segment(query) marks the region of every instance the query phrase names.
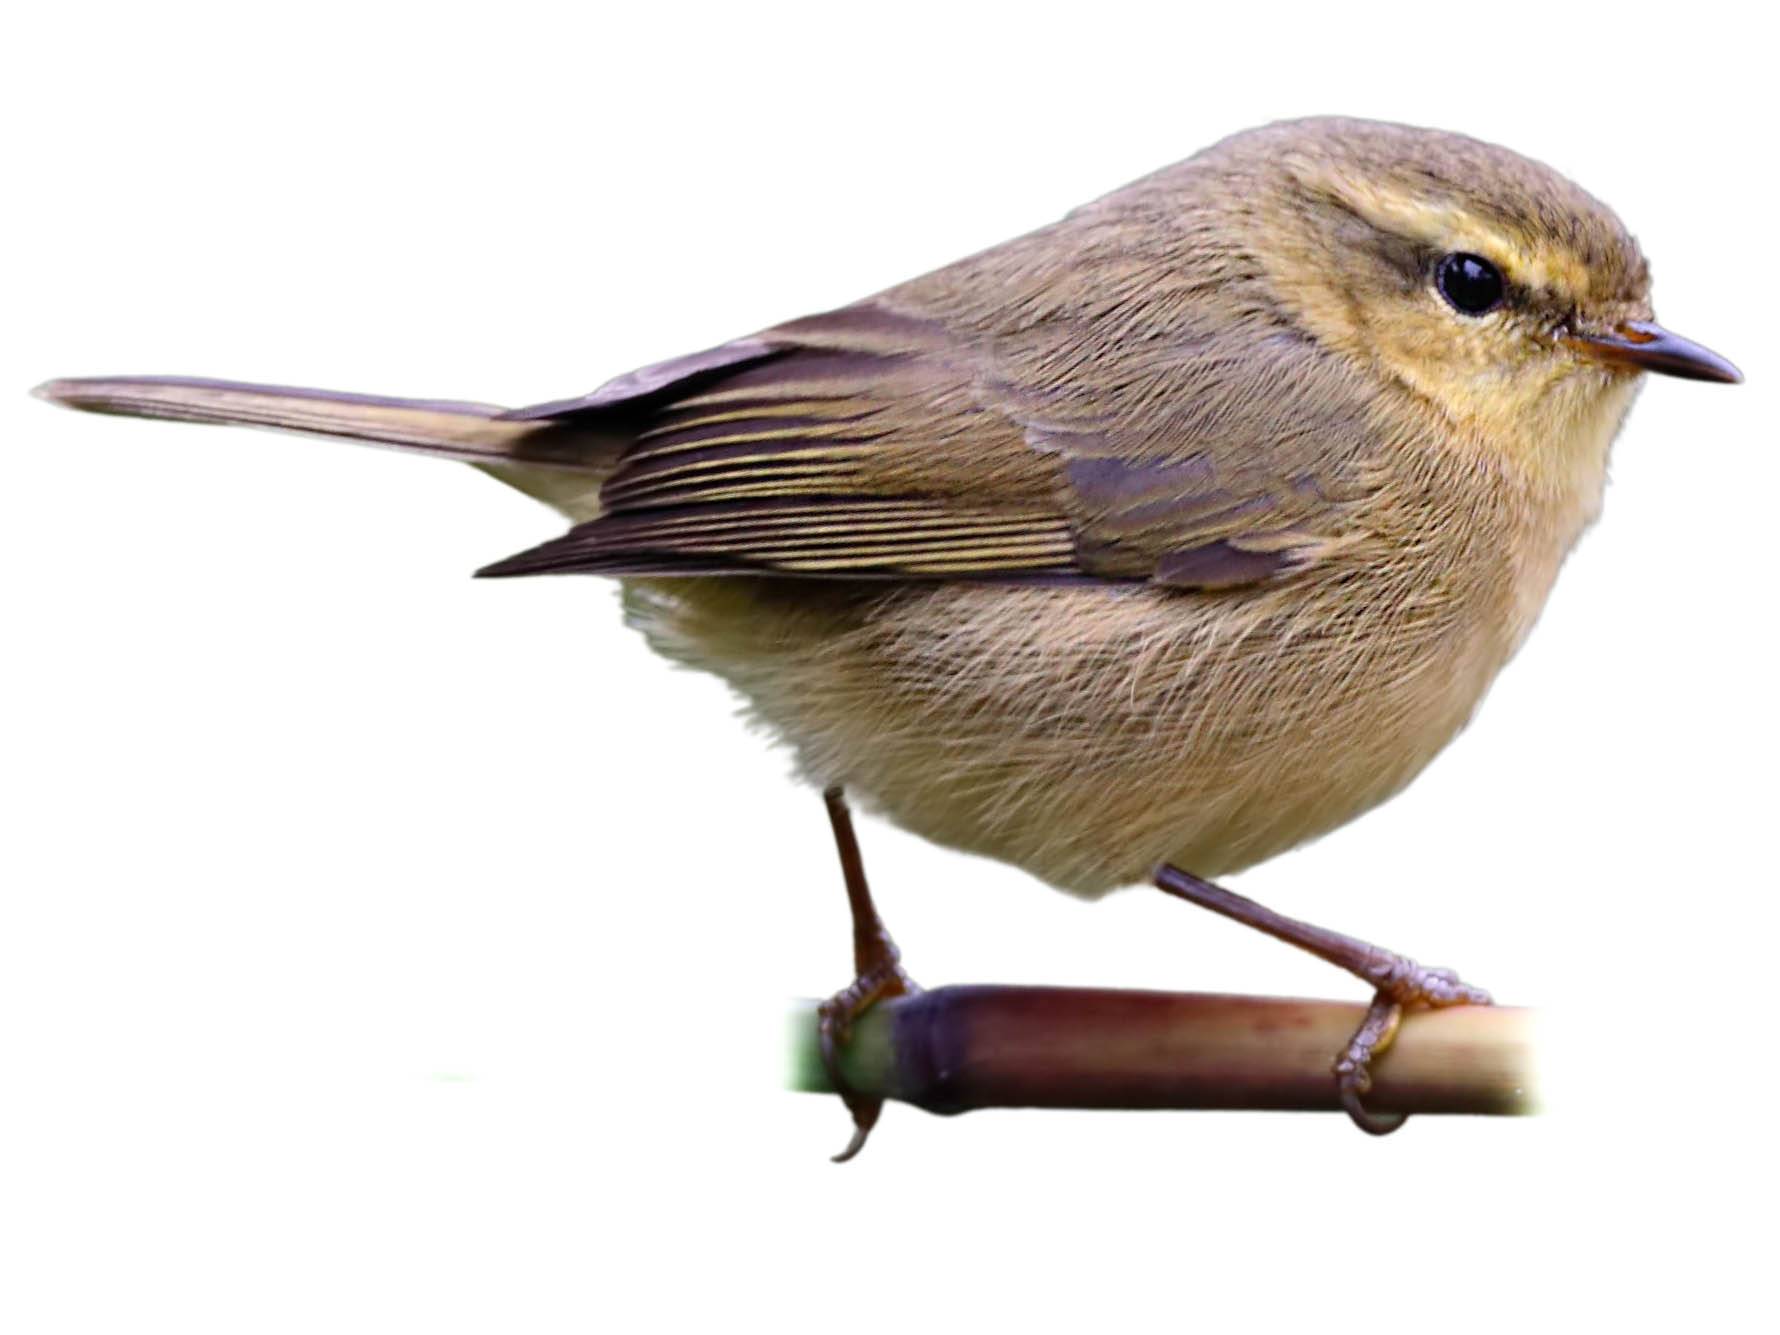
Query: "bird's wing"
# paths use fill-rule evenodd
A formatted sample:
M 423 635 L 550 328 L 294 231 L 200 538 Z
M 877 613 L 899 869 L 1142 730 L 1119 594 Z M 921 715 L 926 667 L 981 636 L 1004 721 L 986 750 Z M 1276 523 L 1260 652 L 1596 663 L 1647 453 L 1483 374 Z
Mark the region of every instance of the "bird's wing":
M 1305 431 L 1279 403 L 1295 394 L 1288 368 L 1235 368 L 1252 382 L 1247 397 L 1210 375 L 1198 376 L 1199 408 L 1126 402 L 1131 386 L 1096 393 L 1071 372 L 1069 351 L 1036 339 L 981 340 L 929 315 L 868 303 L 772 329 L 756 337 L 626 376 L 586 397 L 520 410 L 512 416 L 588 421 L 632 439 L 600 491 L 602 513 L 557 539 L 485 569 L 488 575 L 570 572 L 664 575 L 766 574 L 839 578 L 1147 580 L 1180 587 L 1220 588 L 1285 576 L 1311 562 L 1339 536 L 1330 478 L 1305 475 L 1282 462 L 1304 452 L 1268 444 L 1267 429 L 1280 418 Z

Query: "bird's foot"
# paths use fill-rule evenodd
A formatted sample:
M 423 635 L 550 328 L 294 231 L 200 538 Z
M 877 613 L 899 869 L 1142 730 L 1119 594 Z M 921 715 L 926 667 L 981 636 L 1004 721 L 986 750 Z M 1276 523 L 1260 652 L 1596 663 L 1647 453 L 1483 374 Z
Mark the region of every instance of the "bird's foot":
M 862 1095 L 852 1088 L 842 1069 L 841 1052 L 851 1038 L 854 1024 L 880 1001 L 921 991 L 900 964 L 900 953 L 877 912 L 867 882 L 850 812 L 840 787 L 832 787 L 823 794 L 836 843 L 848 897 L 854 937 L 855 980 L 818 1008 L 818 1043 L 821 1060 L 831 1085 L 847 1108 L 854 1122 L 854 1132 L 846 1148 L 832 1159 L 837 1163 L 849 1161 L 863 1148 L 882 1110 L 882 1097 Z
M 1405 1011 L 1443 1008 L 1456 1005 L 1493 1005 L 1489 992 L 1463 982 L 1452 969 L 1425 967 L 1410 958 L 1370 946 L 1371 957 L 1361 973 L 1376 989 L 1365 1018 L 1333 1065 L 1341 1105 L 1355 1124 L 1371 1135 L 1386 1135 L 1398 1129 L 1408 1119 L 1405 1113 L 1380 1114 L 1365 1108 L 1363 1098 L 1372 1088 L 1371 1063 L 1393 1043 Z
M 918 994 L 921 990 L 900 964 L 899 952 L 886 932 L 879 937 L 884 957 L 856 977 L 852 983 L 821 1004 L 817 1011 L 819 1055 L 831 1085 L 846 1106 L 854 1122 L 854 1132 L 847 1146 L 832 1159 L 838 1164 L 852 1159 L 864 1146 L 881 1113 L 883 1098 L 856 1093 L 841 1068 L 841 1050 L 851 1041 L 854 1024 L 880 1001 L 895 997 Z
M 1333 1064 L 1340 1104 L 1362 1131 L 1381 1136 L 1400 1128 L 1408 1114 L 1379 1114 L 1366 1109 L 1362 1098 L 1372 1087 L 1371 1064 L 1389 1048 L 1407 1011 L 1462 1005 L 1492 1005 L 1490 993 L 1463 982 L 1451 969 L 1426 967 L 1405 956 L 1332 931 L 1280 915 L 1262 905 L 1167 864 L 1156 872 L 1155 884 L 1165 892 L 1252 927 L 1305 950 L 1357 976 L 1374 988 L 1374 997 L 1361 1024 Z

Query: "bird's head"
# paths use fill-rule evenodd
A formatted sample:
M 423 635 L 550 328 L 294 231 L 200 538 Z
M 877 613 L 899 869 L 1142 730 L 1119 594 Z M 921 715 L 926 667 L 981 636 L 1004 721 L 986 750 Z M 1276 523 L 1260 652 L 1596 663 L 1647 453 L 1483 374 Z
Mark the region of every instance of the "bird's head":
M 1523 450 L 1562 450 L 1596 439 L 1601 452 L 1622 418 L 1641 370 L 1724 383 L 1742 378 L 1729 361 L 1656 325 L 1650 303 L 1648 266 L 1635 240 L 1611 210 L 1552 169 L 1490 144 L 1443 132 L 1353 120 L 1319 119 L 1278 124 L 1237 136 L 1209 151 L 1233 180 L 1247 238 L 1269 288 L 1294 321 L 1316 340 L 1427 399 L 1482 438 Z

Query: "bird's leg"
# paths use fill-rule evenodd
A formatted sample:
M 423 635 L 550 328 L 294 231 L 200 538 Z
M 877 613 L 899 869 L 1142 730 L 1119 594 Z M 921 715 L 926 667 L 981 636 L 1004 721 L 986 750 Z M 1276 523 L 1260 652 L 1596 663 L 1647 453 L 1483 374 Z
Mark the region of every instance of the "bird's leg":
M 862 859 L 843 791 L 837 786 L 825 790 L 824 798 L 839 854 L 852 918 L 856 975 L 853 982 L 821 1005 L 818 1011 L 819 1052 L 828 1078 L 852 1115 L 855 1127 L 850 1143 L 833 1161 L 846 1162 L 862 1149 L 880 1113 L 883 1099 L 854 1093 L 839 1067 L 839 1051 L 850 1039 L 853 1024 L 880 1000 L 921 991 L 900 965 L 900 953 L 878 914 L 865 877 Z
M 1380 1115 L 1367 1110 L 1361 1100 L 1371 1087 L 1370 1062 L 1391 1046 L 1405 1010 L 1468 1004 L 1491 1005 L 1491 995 L 1460 980 L 1452 970 L 1428 968 L 1407 957 L 1336 932 L 1280 915 L 1256 902 L 1166 864 L 1156 871 L 1153 882 L 1162 891 L 1254 928 L 1350 972 L 1375 989 L 1366 1017 L 1333 1065 L 1341 1103 L 1358 1127 L 1377 1136 L 1396 1130 L 1406 1118 L 1405 1114 Z

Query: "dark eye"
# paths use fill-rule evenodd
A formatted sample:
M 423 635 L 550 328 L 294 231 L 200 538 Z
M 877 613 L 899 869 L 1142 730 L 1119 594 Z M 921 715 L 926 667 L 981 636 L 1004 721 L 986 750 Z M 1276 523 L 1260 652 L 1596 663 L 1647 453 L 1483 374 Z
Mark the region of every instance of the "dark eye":
M 1492 263 L 1475 254 L 1452 253 L 1439 260 L 1435 276 L 1436 284 L 1443 297 L 1459 312 L 1469 315 L 1482 315 L 1497 306 L 1503 300 L 1505 285 L 1502 274 Z

